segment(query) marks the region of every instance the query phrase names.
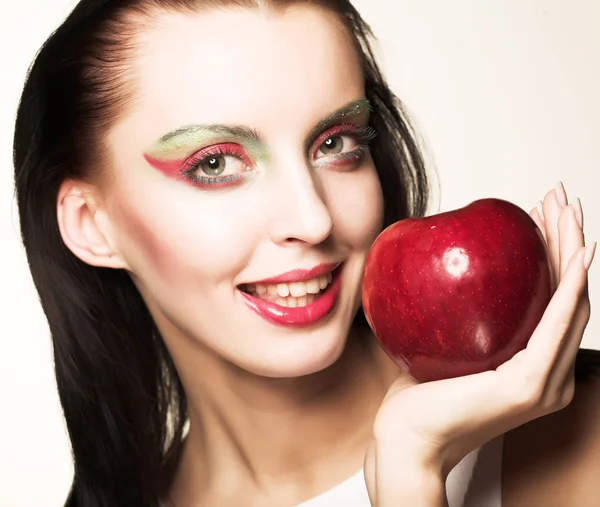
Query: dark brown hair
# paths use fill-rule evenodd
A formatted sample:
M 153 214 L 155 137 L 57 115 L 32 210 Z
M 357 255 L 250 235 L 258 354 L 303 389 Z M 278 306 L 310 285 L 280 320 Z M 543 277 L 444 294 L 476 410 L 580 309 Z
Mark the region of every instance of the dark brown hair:
M 290 1 L 216 0 L 82 0 L 42 47 L 28 73 L 18 111 L 14 143 L 15 180 L 22 236 L 31 270 L 51 331 L 58 388 L 72 447 L 75 475 L 66 505 L 73 507 L 156 507 L 169 486 L 180 451 L 187 410 L 184 390 L 158 331 L 140 295 L 126 271 L 93 267 L 82 262 L 65 247 L 58 229 L 56 210 L 58 190 L 64 179 L 86 179 L 105 166 L 107 150 L 103 144 L 108 130 L 135 99 L 135 86 L 131 85 L 130 64 L 136 49 L 136 34 L 161 11 L 195 12 L 199 9 L 227 6 L 276 8 L 295 3 Z M 372 33 L 367 25 L 348 0 L 304 1 L 335 12 L 351 34 L 363 61 L 366 94 L 373 107 L 370 123 L 379 133 L 370 147 L 383 189 L 385 225 L 409 216 L 423 216 L 428 202 L 428 187 L 425 167 L 416 137 L 403 107 L 382 76 L 371 48 Z

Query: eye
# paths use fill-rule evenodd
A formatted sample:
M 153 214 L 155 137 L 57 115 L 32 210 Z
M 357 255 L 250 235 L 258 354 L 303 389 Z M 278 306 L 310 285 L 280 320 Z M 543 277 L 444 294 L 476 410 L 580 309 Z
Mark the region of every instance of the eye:
M 320 146 L 316 154 L 318 159 L 320 153 L 326 156 L 331 155 L 337 155 L 353 151 L 359 147 L 359 143 L 349 135 L 332 135 L 327 138 L 324 141 Z
M 232 155 L 223 155 L 219 156 L 210 156 L 197 163 L 197 168 L 192 172 L 197 176 L 210 176 L 214 177 L 223 175 L 227 172 L 228 174 L 240 172 L 246 168 L 246 164 L 236 156 Z
M 200 151 L 193 155 L 184 165 L 182 171 L 182 175 L 190 180 L 194 183 L 205 185 L 220 185 L 225 183 L 232 184 L 237 181 L 246 178 L 252 169 L 252 164 L 241 146 L 231 143 L 227 143 L 210 147 Z

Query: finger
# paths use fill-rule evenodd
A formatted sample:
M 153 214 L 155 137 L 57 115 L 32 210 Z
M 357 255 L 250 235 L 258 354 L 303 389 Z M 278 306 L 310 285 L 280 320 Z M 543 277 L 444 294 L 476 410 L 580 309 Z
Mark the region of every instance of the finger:
M 572 379 L 574 372 L 574 366 L 576 359 L 590 316 L 590 306 L 588 296 L 583 294 L 574 316 L 572 324 L 553 370 L 549 377 L 547 390 L 550 396 L 555 396 L 562 397 L 563 393 Z
M 554 284 L 554 288 L 558 285 L 559 275 L 559 263 L 560 255 L 559 248 L 558 219 L 563 206 L 560 204 L 565 202 L 564 189 L 559 191 L 558 188 L 562 189 L 562 185 L 558 184 L 557 188 L 553 189 L 547 193 L 543 201 L 542 208 L 544 217 L 545 231 L 545 235 L 551 260 Z M 559 194 L 561 200 L 559 203 Z
M 588 291 L 588 279 L 586 275 L 585 285 L 581 294 L 579 303 L 573 321 L 570 335 L 565 344 L 564 349 L 561 354 L 557 368 L 564 375 L 567 370 L 571 367 L 571 363 L 575 361 L 577 353 L 580 348 L 585 329 L 589 321 L 591 309 Z M 584 267 L 590 265 L 594 257 L 596 249 L 596 242 L 586 248 L 586 256 L 584 259 Z
M 569 205 L 563 208 L 559 216 L 558 226 L 559 244 L 559 277 L 563 276 L 566 270 L 569 261 L 577 250 L 581 249 L 584 245 L 583 231 L 579 225 L 574 205 Z
M 568 200 L 566 192 L 563 184 L 559 181 L 556 185 L 555 190 L 556 196 L 560 207 L 563 208 L 567 206 L 568 204 Z
M 576 198 L 573 203 L 578 223 L 583 232 L 584 229 L 584 216 L 580 199 Z
M 543 216 L 541 210 L 541 200 L 539 204 L 536 208 L 534 208 L 528 213 L 542 234 L 544 241 L 546 241 L 545 232 L 545 226 Z
M 586 274 L 585 285 L 581 293 L 576 311 L 553 369 L 548 380 L 545 396 L 547 400 L 546 405 L 552 407 L 554 402 L 558 405 L 553 408 L 559 409 L 563 408 L 571 402 L 574 392 L 574 368 L 576 359 L 590 316 L 590 302 L 587 288 L 588 286 L 587 271 L 595 253 L 595 243 L 586 249 L 583 264 Z M 576 216 L 577 211 L 573 208 L 573 215 L 566 220 L 573 220 L 577 222 L 579 250 L 583 243 L 583 232 L 579 227 L 579 221 Z
M 558 360 L 559 355 L 567 338 L 587 282 L 587 271 L 584 265 L 584 259 L 588 250 L 584 248 L 580 248 L 571 258 L 564 276 L 543 315 L 541 320 L 528 343 L 526 348 L 527 352 L 525 356 L 525 372 L 532 382 L 537 382 L 541 379 L 547 379 Z

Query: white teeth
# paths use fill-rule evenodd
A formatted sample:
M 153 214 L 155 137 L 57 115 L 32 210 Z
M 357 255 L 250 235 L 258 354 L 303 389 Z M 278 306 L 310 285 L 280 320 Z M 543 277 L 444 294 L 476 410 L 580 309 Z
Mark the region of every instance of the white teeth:
M 297 283 L 292 283 L 288 284 L 289 286 L 289 292 L 291 296 L 298 297 L 305 295 L 307 292 L 307 284 L 304 282 L 295 282 Z
M 256 290 L 257 294 L 262 295 L 266 294 L 267 292 L 267 287 L 263 285 L 257 284 L 256 286 Z
M 304 292 L 311 294 L 315 294 L 319 292 L 321 288 L 320 285 L 320 278 L 318 278 L 309 281 L 305 283 L 306 287 L 306 291 Z M 324 288 L 327 286 L 323 287 Z
M 320 297 L 320 294 L 315 295 L 313 294 L 309 294 L 300 297 L 296 297 L 290 296 L 285 298 L 281 297 L 276 299 L 275 303 L 280 306 L 293 308 L 298 307 L 303 307 L 314 302 L 314 301 Z
M 319 285 L 321 290 L 325 288 L 330 282 L 331 281 L 330 274 L 328 275 L 323 275 L 319 277 Z
M 270 298 L 278 304 L 291 307 L 302 306 L 312 303 L 321 292 L 328 287 L 332 280 L 332 273 L 327 273 L 311 280 L 304 282 L 283 283 L 267 285 L 259 284 L 245 286 L 244 290 L 250 293 L 263 298 Z

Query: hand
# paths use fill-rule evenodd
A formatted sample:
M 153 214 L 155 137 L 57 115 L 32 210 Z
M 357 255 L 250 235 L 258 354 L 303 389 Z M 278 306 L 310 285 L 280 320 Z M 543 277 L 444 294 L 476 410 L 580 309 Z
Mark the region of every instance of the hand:
M 540 210 L 534 209 L 529 213 L 544 235 L 552 264 L 554 291 L 551 301 L 526 348 L 495 370 L 462 377 L 420 384 L 408 375 L 402 375 L 390 388 L 376 418 L 373 444 L 365 459 L 365 475 L 372 503 L 378 507 L 394 507 L 398 505 L 425 506 L 444 506 L 446 502 L 443 486 L 448 472 L 468 453 L 499 435 L 530 421 L 561 409 L 569 404 L 574 394 L 574 362 L 591 312 L 587 291 L 587 273 L 595 252 L 595 244 L 584 248 L 583 214 L 578 200 L 569 206 L 564 188 L 560 184 L 546 195 Z M 415 489 L 421 484 L 420 496 Z

